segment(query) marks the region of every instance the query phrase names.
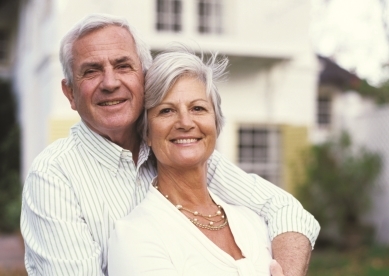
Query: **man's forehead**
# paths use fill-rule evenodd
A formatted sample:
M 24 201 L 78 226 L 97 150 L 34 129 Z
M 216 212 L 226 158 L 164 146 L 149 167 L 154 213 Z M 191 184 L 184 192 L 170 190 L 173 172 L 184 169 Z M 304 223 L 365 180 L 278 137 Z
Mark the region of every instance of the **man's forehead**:
M 124 28 L 116 26 L 111 26 L 92 31 L 76 40 L 73 46 L 73 54 L 75 59 L 79 58 L 97 62 L 102 59 L 108 59 L 113 61 L 122 60 L 135 61 L 139 59 L 133 39 L 130 33 Z

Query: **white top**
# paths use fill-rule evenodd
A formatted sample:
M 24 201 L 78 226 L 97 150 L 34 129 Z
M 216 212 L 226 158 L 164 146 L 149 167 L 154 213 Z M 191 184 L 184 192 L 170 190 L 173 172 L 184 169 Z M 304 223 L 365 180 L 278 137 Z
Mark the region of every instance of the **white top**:
M 146 144 L 141 145 L 137 167 L 134 163 L 131 152 L 122 148 L 90 130 L 84 123 L 81 122 L 72 127 L 69 137 L 56 141 L 39 154 L 32 165 L 25 181 L 22 200 L 21 229 L 25 244 L 25 265 L 29 275 L 80 275 L 87 276 L 108 275 L 107 264 L 108 240 L 115 221 L 128 215 L 143 199 L 149 189 L 149 184 L 156 175 L 156 169 L 148 159 L 149 149 Z M 304 210 L 297 200 L 281 189 L 258 176 L 245 173 L 215 151 L 208 162 L 208 182 L 210 190 L 229 203 L 246 206 L 265 218 L 269 225 L 270 238 L 288 231 L 300 232 L 308 237 L 313 245 L 320 228 L 316 220 Z
M 143 202 L 128 216 L 117 221 L 115 229 L 110 238 L 108 256 L 110 276 L 123 276 L 127 275 L 138 276 L 183 275 L 188 276 L 192 275 L 255 276 L 270 276 L 269 268 L 271 259 L 271 245 L 266 224 L 263 219 L 247 208 L 238 206 L 229 205 L 210 192 L 211 197 L 217 204 L 222 206 L 227 215 L 230 228 L 237 244 L 245 259 L 235 260 L 211 241 L 195 226 L 190 222 L 191 221 L 152 186 Z

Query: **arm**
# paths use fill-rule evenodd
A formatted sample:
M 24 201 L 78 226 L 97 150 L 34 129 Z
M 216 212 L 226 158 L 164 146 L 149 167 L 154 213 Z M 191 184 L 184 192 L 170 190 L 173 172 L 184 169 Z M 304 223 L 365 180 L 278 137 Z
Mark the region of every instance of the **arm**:
M 310 252 L 318 235 L 320 228 L 318 223 L 311 214 L 309 214 L 293 196 L 276 186 L 254 174 L 247 174 L 215 151 L 208 163 L 208 178 L 209 188 L 224 200 L 232 204 L 245 206 L 251 209 L 264 218 L 268 224 L 269 233 L 272 241 L 273 253 L 274 257 L 284 268 L 285 275 L 306 275 L 304 274 L 290 274 L 295 272 L 287 270 L 293 267 L 299 267 L 298 271 L 304 271 L 309 260 Z M 295 256 L 300 255 L 301 251 L 306 258 L 302 260 L 290 259 L 285 255 Z M 294 239 L 294 233 L 286 233 L 289 232 L 296 232 L 302 234 L 303 239 Z M 276 237 L 282 233 L 283 238 Z
M 273 258 L 278 261 L 281 266 L 285 272 L 285 276 L 294 275 L 306 275 L 311 254 L 311 248 L 309 240 L 303 235 L 299 233 L 293 232 L 286 232 L 288 233 L 281 234 L 274 238 L 272 242 Z
M 54 174 L 50 175 L 46 173 L 31 172 L 28 176 L 25 183 L 23 192 L 21 222 L 21 229 L 25 244 L 25 261 L 26 269 L 29 275 L 104 275 L 101 266 L 101 249 L 97 242 L 93 240 L 86 223 L 83 218 L 81 209 L 71 187 L 65 181 Z
M 273 260 L 272 261 L 270 265 L 270 271 L 272 276 L 284 276 L 283 271 L 281 267 L 278 263 L 277 261 Z

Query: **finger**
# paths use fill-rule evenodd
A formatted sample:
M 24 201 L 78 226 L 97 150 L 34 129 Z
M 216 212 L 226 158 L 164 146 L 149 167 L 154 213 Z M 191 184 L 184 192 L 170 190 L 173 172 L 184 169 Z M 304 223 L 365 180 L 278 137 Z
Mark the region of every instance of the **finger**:
M 270 264 L 270 268 L 271 274 L 273 276 L 284 276 L 282 268 L 276 260 L 272 260 Z

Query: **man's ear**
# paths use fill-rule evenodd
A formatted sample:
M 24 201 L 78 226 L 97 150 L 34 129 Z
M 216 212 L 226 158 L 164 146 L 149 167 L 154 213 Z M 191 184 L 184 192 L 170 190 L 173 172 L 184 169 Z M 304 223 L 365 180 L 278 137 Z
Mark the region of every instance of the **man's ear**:
M 63 93 L 68 99 L 70 103 L 71 107 L 73 110 L 77 110 L 74 98 L 73 90 L 72 86 L 71 86 L 67 84 L 65 79 L 64 78 L 61 82 L 62 89 Z

